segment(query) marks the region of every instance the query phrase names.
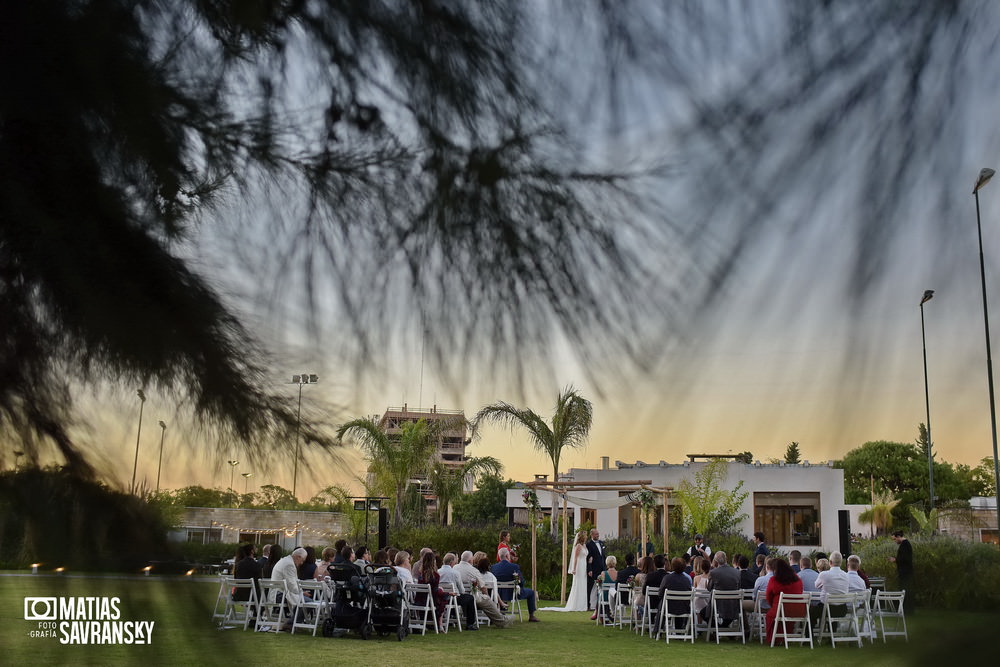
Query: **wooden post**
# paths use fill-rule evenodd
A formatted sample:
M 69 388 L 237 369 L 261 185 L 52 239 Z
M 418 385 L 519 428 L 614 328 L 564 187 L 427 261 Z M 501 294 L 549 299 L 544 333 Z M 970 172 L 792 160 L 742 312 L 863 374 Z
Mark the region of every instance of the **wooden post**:
M 566 493 L 564 489 L 563 494 L 563 507 L 562 518 L 563 522 L 562 531 L 562 556 L 561 579 L 561 589 L 560 604 L 565 606 L 566 600 L 567 569 L 568 565 L 567 558 L 567 511 L 568 501 Z
M 641 525 L 640 538 L 640 553 L 645 553 L 645 546 L 647 541 L 646 524 L 647 513 L 644 505 L 640 504 L 639 507 L 639 512 Z
M 669 518 L 668 491 L 664 490 L 663 495 L 663 505 L 664 509 L 663 516 L 664 555 L 666 556 L 669 552 Z
M 532 590 L 537 590 L 537 578 L 536 574 L 537 570 L 536 546 L 537 526 L 537 517 L 534 511 L 530 512 L 531 536 L 531 541 L 532 555 L 531 559 L 532 581 Z

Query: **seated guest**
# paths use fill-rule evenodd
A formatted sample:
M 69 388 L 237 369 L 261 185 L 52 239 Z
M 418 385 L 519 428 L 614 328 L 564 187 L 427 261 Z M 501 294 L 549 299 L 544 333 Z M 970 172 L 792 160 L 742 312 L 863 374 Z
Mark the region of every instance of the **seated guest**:
M 323 581 L 328 574 L 328 570 L 336 555 L 336 551 L 334 547 L 326 547 L 322 552 L 321 557 L 321 561 L 318 565 L 314 574 L 314 578 L 319 581 Z
M 410 559 L 410 554 L 405 551 L 398 551 L 395 558 L 395 568 L 400 579 L 400 580 L 404 585 L 408 583 L 415 583 L 411 570 Z
M 271 546 L 270 544 L 265 544 L 262 548 L 261 552 L 261 556 L 257 559 L 258 563 L 263 570 L 264 565 L 268 562 Z
M 420 550 L 417 562 L 412 565 L 411 570 L 414 580 L 419 579 L 420 573 L 420 568 L 421 568 L 424 556 L 428 553 L 433 553 L 432 549 L 428 547 L 425 547 Z
M 511 562 L 509 549 L 501 548 L 499 552 L 501 560 L 490 569 L 499 582 L 521 581 L 521 586 L 518 599 L 527 600 L 530 622 L 540 622 L 535 613 L 537 604 L 535 591 L 526 587 L 519 566 Z M 511 600 L 511 591 L 505 590 L 501 592 L 500 597 L 506 602 Z
M 766 617 L 766 643 L 770 643 L 773 635 L 777 607 L 781 593 L 792 594 L 801 594 L 803 590 L 802 582 L 787 562 L 780 558 L 768 560 L 768 567 L 772 568 L 773 574 L 768 583 L 765 593 L 768 606 Z M 786 605 L 785 610 L 787 616 L 802 616 L 805 612 L 805 605 L 799 604 Z
M 395 561 L 395 556 L 398 552 L 400 550 L 394 547 L 389 547 L 386 551 L 388 563 L 391 565 L 393 565 Z
M 347 541 L 344 539 L 338 539 L 334 544 L 334 548 L 336 555 L 334 558 L 333 563 L 341 563 L 350 562 L 350 558 L 344 558 L 344 549 L 347 545 Z
M 807 556 L 800 557 L 800 568 L 798 575 L 803 584 L 803 592 L 811 593 L 819 590 L 816 586 L 816 580 L 819 573 L 812 569 L 812 560 Z M 814 600 L 813 604 L 819 604 L 819 600 Z
M 755 577 L 761 576 L 765 571 L 766 556 L 762 554 L 756 554 L 754 557 L 754 562 L 750 568 Z
M 633 579 L 632 584 L 634 599 L 634 606 L 639 617 L 642 617 L 646 600 L 646 583 L 648 575 L 655 570 L 654 557 L 650 556 L 646 556 L 639 561 L 639 571 Z
M 617 563 L 616 556 L 610 555 L 605 558 L 606 569 L 599 576 L 597 581 L 602 585 L 607 584 L 615 584 L 618 578 Z M 607 617 L 602 620 L 606 623 L 611 621 L 613 616 L 614 596 L 618 593 L 605 591 L 601 593 L 603 599 L 603 603 L 607 605 L 606 610 Z
M 850 555 L 847 560 L 847 566 L 848 588 L 849 592 L 863 592 L 867 589 L 864 580 L 859 576 L 860 562 L 860 558 L 855 555 Z
M 789 564 L 794 572 L 795 572 L 797 575 L 800 569 L 801 551 L 793 549 L 789 553 L 788 560 Z
M 824 557 L 818 557 L 815 562 L 816 562 L 816 569 L 818 573 L 824 572 L 830 569 L 830 562 L 828 558 Z
M 282 558 L 276 563 L 272 571 L 271 580 L 277 582 L 285 582 L 285 595 L 282 601 L 280 591 L 271 591 L 274 595 L 271 601 L 277 603 L 284 602 L 290 613 L 302 600 L 302 595 L 299 585 L 298 570 L 306 557 L 306 550 L 300 547 L 295 549 L 289 555 Z M 280 629 L 288 631 L 291 627 L 290 620 Z M 272 546 L 272 556 L 274 550 Z
M 735 591 L 740 590 L 740 574 L 738 570 L 727 563 L 727 554 L 721 550 L 716 552 L 712 560 L 714 566 L 708 574 L 708 586 L 710 590 L 727 591 Z M 741 604 L 740 600 L 720 600 L 717 604 L 718 611 L 726 626 L 740 616 Z M 709 618 L 711 614 L 711 609 L 705 616 Z
M 463 587 L 472 593 L 477 609 L 483 612 L 490 621 L 491 625 L 500 628 L 505 628 L 511 623 L 501 612 L 489 594 L 489 590 L 484 582 L 485 576 L 472 564 L 473 556 L 472 552 L 467 550 L 462 553 L 460 562 L 453 567 L 460 577 Z M 484 564 L 485 571 L 489 572 L 490 561 L 484 557 L 480 562 Z
M 245 544 L 240 546 L 237 552 L 237 559 L 234 565 L 233 576 L 237 579 L 252 579 L 259 595 L 258 583 L 261 576 L 262 567 L 254 557 L 254 546 L 251 544 Z M 234 600 L 244 601 L 249 600 L 250 593 L 249 589 L 237 589 L 233 597 Z
M 665 563 L 665 558 L 663 554 L 656 554 L 653 558 L 654 570 L 647 575 L 645 583 L 647 589 L 650 587 L 659 588 L 662 580 L 666 573 L 664 569 Z
M 306 556 L 298 571 L 298 578 L 301 580 L 314 580 L 317 566 L 314 547 L 310 546 L 304 547 L 306 552 Z
M 273 574 L 273 569 L 277 563 L 283 556 L 283 551 L 281 545 L 275 544 L 270 548 L 268 560 L 262 568 L 261 578 L 266 579 L 271 579 Z
M 477 623 L 476 605 L 473 595 L 464 592 L 464 586 L 459 573 L 455 568 L 458 558 L 454 553 L 448 552 L 442 559 L 442 566 L 437 570 L 442 584 L 451 584 L 456 596 L 458 604 L 463 611 L 466 621 L 466 630 L 478 630 Z
M 426 551 L 421 559 L 420 575 L 417 580 L 417 583 L 430 585 L 431 595 L 436 615 L 437 626 L 442 628 L 442 623 L 444 611 L 448 603 L 449 594 L 440 588 L 440 576 L 437 569 L 435 554 L 431 551 Z M 424 600 L 418 600 L 417 605 L 422 604 Z
M 828 570 L 820 572 L 816 580 L 816 586 L 822 593 L 821 601 L 825 602 L 829 594 L 834 594 L 841 595 L 849 592 L 849 581 L 847 573 L 841 569 L 842 559 L 842 554 L 836 551 L 831 553 L 829 559 L 830 567 Z
M 636 565 L 636 559 L 634 553 L 627 553 L 625 559 L 626 567 L 619 571 L 616 583 L 631 585 L 633 578 L 639 573 L 639 569 Z M 625 592 L 622 601 L 623 604 L 629 604 L 628 592 Z
M 699 556 L 694 558 L 694 570 L 695 574 L 693 582 L 693 586 L 695 589 L 707 591 L 709 582 L 709 574 L 711 570 L 711 564 L 709 560 Z M 706 616 L 705 612 L 708 608 L 709 602 L 707 598 L 698 596 L 695 600 L 695 612 L 701 614 L 703 618 Z
M 355 564 L 359 565 L 363 569 L 370 562 L 371 554 L 366 545 L 360 545 L 355 550 Z
M 388 553 L 386 550 L 378 549 L 374 555 L 373 560 L 373 565 L 376 567 L 382 567 L 390 565 Z
M 661 610 L 665 591 L 679 591 L 683 592 L 692 590 L 692 582 L 685 572 L 685 559 L 677 557 L 670 562 L 670 572 L 665 572 L 658 587 L 660 595 L 659 601 Z M 690 612 L 690 603 L 686 601 L 668 601 L 667 612 L 673 614 L 686 614 Z
M 757 578 L 749 568 L 749 560 L 747 556 L 741 554 L 738 558 L 737 566 L 740 572 L 740 589 L 753 589 Z
M 866 589 L 871 587 L 869 579 L 867 575 L 861 566 L 860 557 L 855 555 L 854 557 L 858 558 L 858 562 L 857 575 L 861 578 L 865 585 Z
M 760 607 L 763 611 L 769 608 L 769 604 L 766 598 L 766 590 L 771 578 L 773 574 L 773 564 L 771 558 L 765 560 L 763 573 L 756 580 L 754 586 L 754 595 L 753 600 L 744 600 L 742 606 L 745 611 L 753 611 L 754 607 L 754 600 L 761 599 Z

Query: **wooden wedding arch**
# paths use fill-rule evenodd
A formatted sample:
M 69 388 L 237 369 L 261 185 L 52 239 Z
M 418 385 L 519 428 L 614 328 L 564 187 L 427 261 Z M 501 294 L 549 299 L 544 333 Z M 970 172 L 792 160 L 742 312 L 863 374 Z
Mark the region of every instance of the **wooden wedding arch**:
M 561 604 L 565 604 L 567 579 L 567 536 L 568 494 L 573 491 L 612 491 L 634 493 L 644 489 L 661 495 L 664 508 L 663 517 L 663 531 L 664 545 L 663 554 L 669 551 L 669 523 L 668 500 L 672 487 L 652 487 L 652 480 L 625 480 L 609 482 L 591 481 L 561 481 L 555 482 L 541 479 L 524 484 L 535 492 L 545 492 L 558 494 L 562 499 L 562 533 L 561 588 L 560 596 Z M 537 578 L 536 545 L 536 533 L 535 526 L 531 525 L 532 544 L 532 588 L 536 589 Z M 646 518 L 644 510 L 641 522 L 641 545 L 646 545 Z M 552 506 L 552 516 L 555 521 L 557 508 Z

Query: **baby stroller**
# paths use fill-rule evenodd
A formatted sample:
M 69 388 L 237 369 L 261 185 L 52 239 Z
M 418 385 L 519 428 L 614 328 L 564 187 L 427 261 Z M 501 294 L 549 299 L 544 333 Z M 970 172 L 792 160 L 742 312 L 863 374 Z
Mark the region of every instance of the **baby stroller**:
M 393 567 L 383 566 L 371 570 L 369 576 L 371 584 L 369 590 L 370 603 L 369 612 L 370 623 L 380 636 L 384 636 L 395 633 L 398 640 L 402 641 L 409 632 L 408 621 L 408 612 L 403 591 L 403 585 Z
M 324 637 L 340 636 L 350 630 L 356 630 L 366 641 L 375 630 L 369 619 L 369 602 L 367 578 L 361 575 L 351 563 L 330 564 L 326 581 L 333 588 L 331 613 L 324 622 L 322 631 Z

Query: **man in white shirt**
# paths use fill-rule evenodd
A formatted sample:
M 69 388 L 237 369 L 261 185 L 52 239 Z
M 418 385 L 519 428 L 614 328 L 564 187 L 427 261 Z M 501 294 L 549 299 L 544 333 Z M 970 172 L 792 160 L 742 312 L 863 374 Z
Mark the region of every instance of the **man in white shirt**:
M 835 551 L 830 554 L 829 560 L 831 566 L 829 570 L 820 573 L 816 580 L 816 586 L 822 593 L 821 599 L 825 603 L 829 594 L 841 595 L 849 593 L 849 587 L 848 574 L 841 569 L 843 558 L 841 552 Z
M 860 558 L 855 555 L 851 555 L 848 559 L 847 563 L 848 569 L 847 573 L 849 586 L 849 592 L 864 592 L 866 588 L 865 582 L 860 576 L 858 572 L 860 568 Z
M 460 575 L 454 566 L 458 559 L 454 553 L 449 552 L 444 555 L 442 567 L 438 571 L 441 584 L 451 584 L 457 596 L 457 601 L 462 609 L 466 619 L 466 629 L 472 631 L 478 630 L 476 608 L 474 596 L 464 592 L 464 586 Z
M 473 555 L 471 551 L 466 550 L 461 555 L 461 561 L 453 567 L 454 571 L 458 575 L 465 590 L 470 591 L 473 595 L 476 607 L 484 613 L 490 619 L 491 624 L 499 628 L 505 628 L 511 623 L 500 611 L 489 595 L 486 588 L 482 582 L 482 576 L 478 569 L 472 564 Z
M 306 549 L 300 547 L 294 550 L 288 555 L 280 559 L 275 565 L 272 571 L 271 579 L 276 582 L 281 581 L 285 584 L 284 602 L 289 611 L 289 618 L 293 610 L 302 600 L 302 594 L 299 586 L 298 569 L 307 557 Z M 281 595 L 279 591 L 272 591 L 272 602 L 280 602 L 277 596 Z M 291 626 L 291 621 L 287 621 L 281 630 L 288 630 Z

